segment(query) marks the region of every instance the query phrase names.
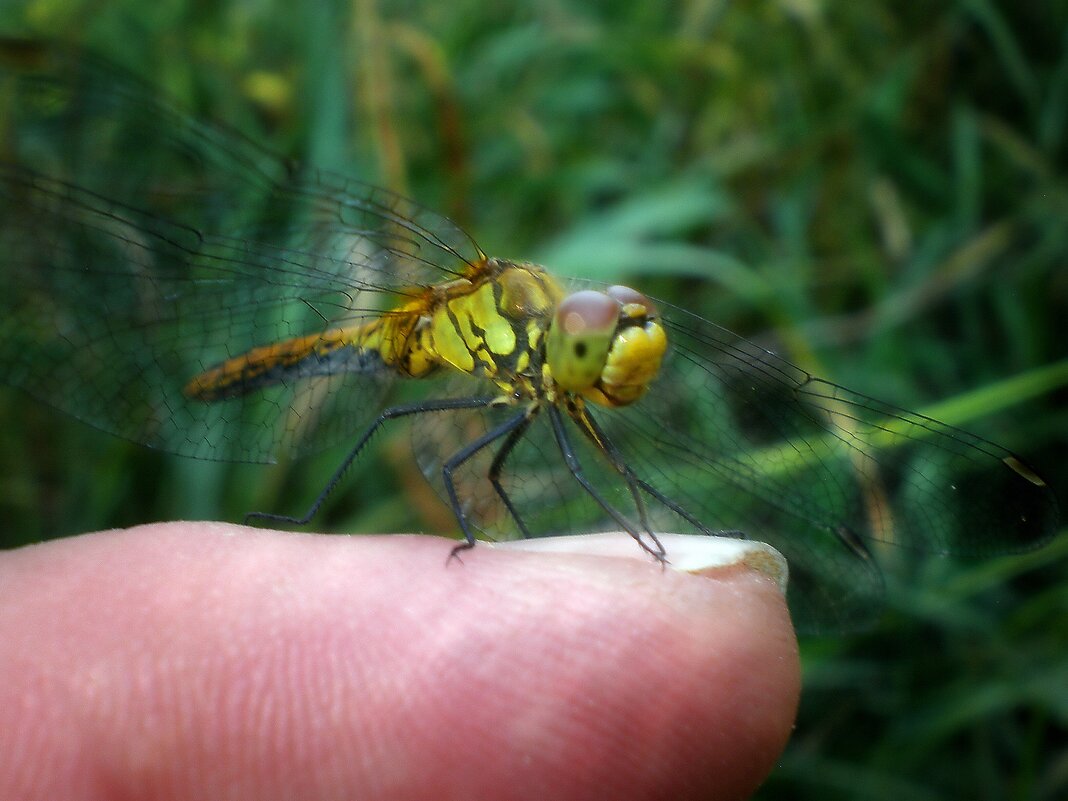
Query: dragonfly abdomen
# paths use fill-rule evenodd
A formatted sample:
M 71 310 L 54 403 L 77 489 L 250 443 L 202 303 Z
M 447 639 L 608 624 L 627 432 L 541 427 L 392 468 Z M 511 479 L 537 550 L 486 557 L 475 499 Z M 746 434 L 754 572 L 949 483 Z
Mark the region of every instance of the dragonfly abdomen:
M 380 347 L 382 319 L 363 325 L 337 329 L 290 339 L 254 348 L 240 355 L 226 360 L 198 374 L 185 385 L 183 393 L 191 399 L 208 402 L 242 396 L 269 386 L 297 381 L 313 377 L 350 372 L 376 372 L 386 369 L 397 369 L 396 361 L 391 361 Z

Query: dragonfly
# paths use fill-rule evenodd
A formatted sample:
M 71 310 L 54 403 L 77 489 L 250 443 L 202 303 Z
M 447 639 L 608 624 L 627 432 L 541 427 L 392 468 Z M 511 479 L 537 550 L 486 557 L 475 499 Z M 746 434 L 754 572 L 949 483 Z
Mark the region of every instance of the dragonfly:
M 875 553 L 883 543 L 921 551 L 981 557 L 1036 547 L 1053 537 L 1059 515 L 1051 489 L 1021 457 L 978 436 L 825 381 L 705 318 L 627 287 L 564 279 L 539 265 L 488 256 L 467 233 L 447 219 L 387 190 L 281 158 L 224 125 L 195 119 L 149 84 L 90 52 L 56 43 L 3 40 L 0 47 L 0 356 L 4 381 L 90 424 L 154 448 L 199 459 L 272 463 L 347 442 L 351 449 L 307 514 L 267 519 L 308 522 L 375 433 L 404 419 L 410 424 L 414 458 L 455 514 L 465 550 L 482 537 L 497 539 L 624 529 L 652 558 L 670 560 L 657 535 L 664 532 L 748 537 L 770 543 L 787 557 L 791 573 L 788 598 L 798 629 L 817 632 L 855 629 L 872 621 L 884 590 Z

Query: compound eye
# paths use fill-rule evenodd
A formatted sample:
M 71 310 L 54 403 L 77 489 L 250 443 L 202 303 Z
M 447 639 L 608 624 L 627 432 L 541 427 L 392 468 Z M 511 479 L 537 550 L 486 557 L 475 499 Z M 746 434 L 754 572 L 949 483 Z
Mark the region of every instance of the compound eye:
M 617 323 L 622 302 L 604 293 L 591 290 L 585 290 L 568 295 L 557 307 L 553 326 L 561 326 L 566 333 L 571 336 L 609 334 L 613 333 Z
M 625 307 L 628 316 L 636 316 L 640 313 L 632 307 L 637 306 L 643 308 L 646 317 L 655 317 L 657 312 L 655 304 L 647 297 L 638 291 L 624 285 L 613 285 L 606 290 L 606 294 L 619 302 L 621 306 Z M 629 306 L 633 308 L 626 309 Z
M 565 389 L 577 392 L 590 387 L 598 380 L 606 362 L 622 309 L 620 302 L 604 293 L 585 289 L 568 296 L 558 305 L 546 342 L 546 358 L 555 381 Z

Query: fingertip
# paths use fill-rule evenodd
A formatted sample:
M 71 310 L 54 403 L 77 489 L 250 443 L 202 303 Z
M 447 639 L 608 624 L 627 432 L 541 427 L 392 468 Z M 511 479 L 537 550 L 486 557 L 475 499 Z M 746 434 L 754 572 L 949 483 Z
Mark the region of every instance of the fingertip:
M 524 624 L 530 634 L 543 620 L 551 620 L 550 657 L 537 667 L 567 699 L 583 699 L 587 704 L 568 703 L 560 716 L 569 718 L 589 756 L 600 747 L 626 755 L 611 770 L 615 798 L 643 797 L 643 792 L 678 798 L 746 798 L 764 780 L 784 748 L 792 730 L 800 694 L 800 664 L 798 646 L 778 575 L 745 556 L 714 568 L 691 562 L 692 571 L 663 570 L 624 535 L 619 543 L 563 544 L 569 551 L 511 548 L 483 549 L 480 555 L 487 563 L 483 575 L 500 570 L 499 582 L 507 582 L 528 607 L 544 610 Z M 684 562 L 670 545 L 666 545 L 671 562 Z M 597 720 L 583 719 L 583 709 Z
M 6 561 L 0 591 L 19 595 L 0 617 L 0 668 L 10 697 L 34 694 L 37 708 L 8 704 L 4 729 L 21 731 L 20 763 L 0 775 L 38 776 L 56 798 L 84 777 L 106 774 L 110 787 L 136 787 L 149 796 L 210 797 L 225 786 L 244 786 L 256 797 L 315 797 L 323 787 L 344 788 L 350 797 L 518 797 L 525 788 L 542 788 L 544 798 L 743 797 L 758 785 L 781 751 L 793 719 L 799 686 L 796 645 L 781 595 L 769 579 L 739 566 L 708 577 L 663 570 L 650 560 L 476 549 L 449 563 L 452 542 L 426 537 L 330 537 L 286 534 L 213 524 L 176 524 L 84 537 L 19 552 Z M 38 721 L 65 721 L 33 735 Z M 42 676 L 52 691 L 38 692 Z

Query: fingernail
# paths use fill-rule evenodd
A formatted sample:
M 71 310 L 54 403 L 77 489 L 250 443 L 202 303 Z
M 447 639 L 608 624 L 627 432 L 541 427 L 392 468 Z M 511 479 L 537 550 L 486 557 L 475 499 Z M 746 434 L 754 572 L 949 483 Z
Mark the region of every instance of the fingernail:
M 666 552 L 667 566 L 677 571 L 701 575 L 709 575 L 726 568 L 740 566 L 762 573 L 772 579 L 785 595 L 788 581 L 788 567 L 785 558 L 775 549 L 765 543 L 734 538 L 693 535 L 662 534 L 657 535 Z M 629 535 L 616 533 L 598 533 L 517 540 L 489 544 L 495 548 L 553 553 L 570 553 L 625 558 L 652 559 L 647 553 L 640 549 Z

